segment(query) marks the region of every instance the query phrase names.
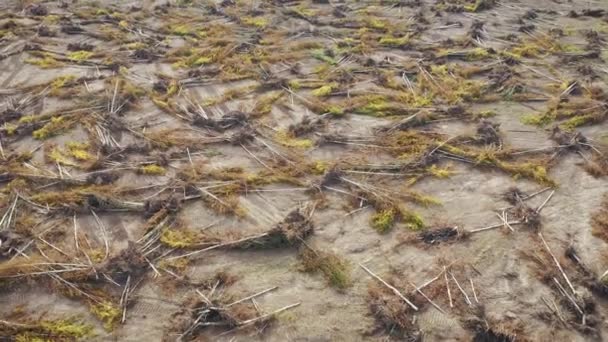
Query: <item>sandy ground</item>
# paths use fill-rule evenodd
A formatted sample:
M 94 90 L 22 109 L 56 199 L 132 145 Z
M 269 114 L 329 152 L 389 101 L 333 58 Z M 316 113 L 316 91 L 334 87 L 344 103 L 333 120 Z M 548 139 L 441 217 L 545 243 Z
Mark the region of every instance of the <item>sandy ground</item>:
M 450 266 L 472 302 L 471 307 L 451 279 L 452 309 L 444 286 L 431 296 L 443 313 L 427 303 L 418 311 L 407 313 L 415 323 L 411 331 L 423 341 L 506 341 L 481 335 L 465 323 L 468 316 L 483 317 L 489 330 L 514 335 L 512 341 L 599 341 L 608 334 L 606 298 L 589 293 L 572 262 L 563 256 L 567 247 L 574 246 L 582 263 L 598 278 L 607 268 L 606 242 L 592 235 L 590 221 L 608 189 L 605 177 L 593 177 L 582 168 L 585 159 L 575 152 L 564 152 L 552 162 L 547 174 L 556 184 L 525 203 L 535 209 L 553 194 L 540 213 L 542 235 L 569 275 L 578 294 L 593 297 L 595 307 L 593 332 L 586 332 L 563 305 L 564 323 L 543 300 L 561 302 L 564 296 L 541 277 L 533 259 L 546 251 L 535 230 L 523 226 L 503 227 L 475 233 L 462 240 L 430 245 L 415 241 L 418 235 L 399 221 L 388 233 L 380 234 L 369 225 L 376 211 L 372 205 L 352 206 L 349 194 L 323 188 L 323 202 L 311 217 L 315 230 L 305 243 L 318 250 L 334 253 L 349 264 L 350 285 L 341 291 L 329 286 L 322 273 L 303 273 L 298 248 L 290 247 L 267 250 L 214 250 L 194 256 L 184 273 L 193 283 L 209 279 L 221 271 L 237 276 L 237 282 L 217 290 L 239 298 L 276 286 L 275 290 L 254 298 L 261 315 L 297 302 L 302 304 L 280 314 L 264 329 L 244 329 L 221 335 L 229 329 L 206 327 L 187 339 L 217 341 L 337 341 L 404 340 L 389 329 L 373 329 L 378 324 L 369 308 L 368 288 L 381 285 L 359 266 L 360 262 L 382 278 L 397 282 L 404 295 L 412 290 L 408 283 L 421 285 Z M 314 36 L 327 49 L 334 46 L 331 28 L 321 22 L 332 17 L 332 8 L 347 6 L 352 16 L 363 16 L 363 8 L 397 25 L 410 25 L 416 12 L 429 20 L 417 34 L 410 49 L 388 48 L 373 49 L 331 67 L 361 67 L 364 57 L 406 67 L 423 58 L 424 48 L 443 49 L 444 40 L 467 36 L 473 21 L 484 21 L 484 33 L 477 46 L 502 52 L 514 43 L 504 39 L 509 33 L 526 38 L 520 27 L 530 23 L 536 27 L 529 35 L 545 35 L 553 29 L 567 31 L 558 41 L 586 50 L 585 30 L 594 30 L 602 39 L 608 36 L 606 17 L 568 16 L 568 12 L 608 8 L 604 1 L 501 1 L 485 11 L 432 12 L 435 2 L 425 0 L 412 5 L 406 1 L 332 1 L 328 4 L 306 1 L 285 3 L 257 1 L 226 6 L 256 7 L 276 20 L 284 8 L 309 8 L 318 11 L 318 22 L 290 17 L 260 30 L 261 36 L 284 30 L 298 39 Z M 168 195 L 166 188 L 174 185 L 179 172 L 195 164 L 214 171 L 236 166 L 252 174 L 266 170 L 263 161 L 277 161 L 276 151 L 297 163 L 320 161 L 331 165 L 346 161 L 365 164 L 391 163 L 399 160 L 385 150 L 352 144 L 320 144 L 313 132 L 309 136 L 316 144 L 305 148 L 290 148 L 265 137 L 316 114 L 289 92 L 268 113 L 249 119 L 274 150 L 254 139 L 243 147 L 225 141 L 200 148 L 190 144 L 192 155 L 168 161 L 165 175 L 146 175 L 126 169 L 113 184 L 118 187 L 154 187 L 128 199 L 137 203 Z M 160 75 L 184 81 L 187 73 L 162 57 L 151 61 L 136 61 L 110 41 L 85 35 L 60 33 L 55 37 L 5 35 L 0 41 L 0 111 L 38 90 L 25 90 L 67 75 L 92 79 L 76 93 L 62 98 L 46 95 L 23 108 L 26 115 L 58 113 L 75 105 L 82 106 L 87 94 L 112 94 L 114 84 L 106 82 L 116 72 L 103 67 L 67 62 L 62 67 L 45 69 L 27 62 L 31 52 L 19 50 L 26 44 L 41 44 L 51 51 L 64 51 L 68 43 L 91 43 L 102 56 L 92 59 L 99 62 L 111 56 L 128 60 L 123 71 L 133 83 L 150 92 Z M 47 284 L 48 277 L 29 277 L 0 289 L 0 316 L 10 320 L 16 308 L 45 319 L 76 316 L 95 326 L 95 335 L 86 341 L 177 341 L 175 314 L 185 308 L 184 301 L 209 288 L 193 286 L 167 286 L 176 279 L 162 271 L 159 277 L 149 268 L 134 292 L 123 323 L 107 330 L 82 299 L 68 297 Z M 496 214 L 509 205 L 502 196 L 515 186 L 529 195 L 548 186 L 501 170 L 440 157 L 435 165 L 452 170 L 450 178 L 424 177 L 410 186 L 408 176 L 347 174 L 349 178 L 399 193 L 414 191 L 436 199 L 441 204 L 426 206 L 407 201 L 407 206 L 423 218 L 427 229 L 457 226 L 460 233 L 501 223 Z M 606 90 L 606 49 L 602 42 L 598 58 L 565 61 L 558 53 L 541 54 L 512 66 L 520 83 L 542 100 L 463 101 L 467 113 L 494 112 L 490 120 L 499 125 L 503 149 L 525 150 L 557 146 L 550 136 L 552 124 L 541 127 L 523 123 L 525 116 L 544 113 L 564 89 L 549 91 L 548 85 L 574 81 Z M 175 215 L 185 226 L 222 236 L 248 236 L 265 232 L 294 209 L 319 198 L 298 186 L 277 182 L 238 194 L 238 203 L 247 213 L 241 217 L 216 212 L 205 200 L 184 201 Z M 75 1 L 64 7 L 59 1 L 44 2 L 50 13 L 80 21 L 73 13 L 92 8 L 122 12 L 130 22 L 129 9 L 137 5 L 138 25 L 146 35 L 161 32 L 163 14 L 204 28 L 206 20 L 236 25 L 232 19 L 209 14 L 205 2 L 195 1 L 186 8 L 170 8 L 168 14 L 153 10 L 161 1 Z M 110 132 L 121 146 L 143 141 L 135 132 L 169 132 L 194 126 L 155 104 L 147 94 L 120 117 L 132 131 Z M 30 163 L 40 169 L 62 174 L 38 146 L 96 139 L 84 125 L 76 124 L 43 141 L 28 134 L 14 139 L 2 132 L 4 154 L 35 150 Z M 146 232 L 147 219 L 138 212 L 98 212 L 99 218 L 108 231 L 112 255 L 128 247 L 126 242 L 139 240 Z M 348 111 L 340 117 L 330 117 L 319 132 L 361 137 L 376 136 L 374 144 L 382 141 L 376 130 L 404 117 L 361 115 Z M 186 98 L 201 104 L 230 90 L 259 84 L 253 76 L 245 80 L 184 86 L 174 101 L 186 105 Z M 49 212 L 35 215 L 39 228 L 33 229 L 33 240 L 46 226 L 67 233 L 53 237 L 56 244 L 74 256 L 71 214 Z M 475 135 L 479 119 L 443 117 L 415 129 L 441 134 L 442 139 Z M 270 91 L 245 95 L 205 109 L 216 116 L 236 110 L 252 113 L 256 103 Z M 12 19 L 27 27 L 36 27 L 42 19 L 20 10 L 16 1 L 6 0 L 0 5 L 0 25 Z M 89 213 L 76 213 L 77 224 L 93 245 L 104 245 L 95 218 Z M 608 123 L 602 120 L 574 128 L 598 146 L 607 140 Z M 159 51 L 167 52 L 193 43 L 186 38 L 167 34 Z M 156 156 L 154 152 L 132 154 L 110 168 L 130 166 Z M 476 61 L 456 61 L 456 69 L 469 65 L 496 68 L 498 57 Z M 303 79 L 322 62 L 308 57 L 301 60 Z M 88 171 L 77 166 L 63 165 L 67 177 L 82 178 Z M 36 255 L 38 250 L 30 246 L 17 255 L 9 253 L 0 262 Z M 288 62 L 263 65 L 278 75 L 287 75 Z M 360 76 L 348 91 L 369 91 L 365 76 Z M 583 80 L 579 67 L 590 66 L 598 76 L 591 81 Z M 198 128 L 188 131 L 203 139 L 224 135 Z M 13 194 L 10 189 L 2 193 L 3 213 L 11 208 Z M 358 29 L 343 29 L 338 39 L 353 35 Z M 557 273 L 552 259 L 540 268 Z M 472 77 L 484 83 L 491 80 L 485 72 Z M 86 25 L 88 32 L 97 32 L 101 24 Z M 349 193 L 354 189 L 341 183 L 335 187 Z M 318 180 L 318 175 L 304 174 L 305 181 Z M 0 341 L 14 341 L 16 336 L 0 336 Z M 520 21 L 531 10 L 536 17 Z M 330 104 L 340 95 L 322 99 Z M 27 212 L 27 204 L 21 201 L 19 208 Z M 93 109 L 89 115 L 100 113 L 106 109 Z M 61 26 L 53 21 L 48 27 L 57 29 Z M 47 187 L 30 191 L 52 191 Z M 436 283 L 445 282 L 442 274 Z

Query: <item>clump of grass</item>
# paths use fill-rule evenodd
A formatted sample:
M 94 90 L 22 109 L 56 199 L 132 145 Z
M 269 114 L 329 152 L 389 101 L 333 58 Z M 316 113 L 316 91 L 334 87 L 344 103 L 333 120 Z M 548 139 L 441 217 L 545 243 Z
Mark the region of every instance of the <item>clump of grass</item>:
M 282 98 L 286 94 L 282 91 L 275 91 L 264 95 L 257 101 L 252 111 L 252 114 L 259 116 L 265 115 L 271 112 L 273 104 Z
M 387 208 L 389 209 L 384 209 L 377 212 L 371 217 L 371 224 L 374 229 L 380 233 L 385 233 L 391 230 L 393 227 L 397 218 L 398 211 L 394 208 Z
M 218 51 L 214 49 L 205 49 L 205 50 L 193 48 L 182 48 L 176 50 L 172 52 L 167 56 L 170 63 L 171 61 L 173 68 L 189 68 L 198 67 L 209 64 L 213 63 L 216 59 L 218 55 Z
M 327 84 L 320 87 L 312 91 L 312 95 L 318 97 L 326 97 L 331 95 L 331 93 L 339 86 L 335 83 L 330 83 L 332 84 Z
M 60 191 L 49 191 L 34 193 L 29 199 L 34 202 L 46 206 L 57 207 L 61 206 L 73 208 L 81 208 L 88 204 L 95 204 L 94 202 L 106 199 L 110 196 L 105 195 L 112 192 L 108 187 L 92 185 L 90 186 L 85 186 L 68 189 Z M 92 202 L 88 202 L 89 198 Z
M 163 175 L 166 173 L 166 169 L 163 167 L 156 164 L 150 164 L 142 166 L 138 170 L 139 174 L 150 175 Z
M 312 173 L 318 175 L 322 175 L 326 173 L 329 169 L 329 167 L 330 167 L 328 163 L 324 161 L 317 161 L 310 164 L 310 169 Z
M 309 139 L 305 139 L 297 138 L 291 133 L 287 131 L 281 130 L 275 134 L 275 141 L 284 146 L 296 148 L 300 148 L 304 149 L 309 148 L 313 146 L 313 142 Z
M 379 39 L 379 44 L 384 46 L 395 47 L 403 47 L 408 45 L 410 41 L 411 38 L 408 36 L 400 37 L 388 36 L 384 36 Z
M 421 193 L 415 191 L 407 190 L 409 191 L 405 191 L 405 196 L 409 199 L 418 204 L 425 206 L 440 205 L 441 203 L 439 200 L 431 196 L 425 195 Z
M 305 246 L 300 249 L 299 255 L 303 271 L 312 273 L 319 272 L 323 274 L 330 286 L 340 289 L 344 289 L 351 285 L 350 264 L 334 253 L 314 250 Z
M 337 65 L 338 61 L 332 56 L 328 55 L 326 51 L 322 49 L 312 50 L 312 57 L 316 59 L 327 63 L 331 65 Z
M 265 28 L 269 23 L 268 19 L 267 19 L 263 17 L 243 17 L 241 21 L 246 25 L 255 27 L 260 28 Z
M 48 55 L 41 58 L 30 58 L 25 60 L 25 63 L 35 65 L 43 69 L 47 69 L 58 68 L 63 66 L 63 63 L 57 60 L 53 57 Z
M 604 121 L 608 115 L 605 111 L 597 112 L 588 114 L 580 115 L 575 116 L 567 120 L 560 124 L 560 127 L 567 130 L 571 130 L 578 127 L 590 124 L 597 123 Z
M 50 85 L 51 91 L 50 90 L 50 95 L 57 96 L 62 88 L 63 88 L 72 84 L 75 79 L 75 76 L 71 75 L 64 75 L 66 76 L 61 76 L 53 80 Z
M 169 25 L 168 31 L 172 34 L 179 36 L 186 36 L 191 34 L 192 33 L 190 24 L 184 23 L 184 24 Z
M 102 301 L 104 302 L 92 304 L 90 307 L 90 311 L 100 320 L 104 323 L 104 328 L 108 331 L 113 331 L 120 320 L 122 314 L 122 310 L 115 304 L 109 301 Z
M 420 96 L 408 94 L 410 95 L 405 94 L 401 94 L 396 98 L 390 98 L 384 95 L 374 95 L 360 96 L 352 100 L 351 102 L 352 112 L 359 114 L 380 117 L 395 115 L 407 115 L 412 113 L 412 107 L 418 108 L 427 106 L 431 104 L 432 100 L 426 101 Z
M 69 142 L 66 145 L 70 155 L 73 158 L 80 161 L 85 161 L 90 160 L 93 158 L 92 157 L 88 151 L 89 146 L 87 143 Z
M 468 159 L 480 166 L 487 167 L 494 167 L 512 175 L 514 178 L 522 177 L 534 180 L 542 184 L 554 187 L 555 183 L 548 175 L 547 170 L 547 160 L 531 160 L 519 162 L 509 161 L 504 161 L 504 154 L 497 150 L 485 148 L 481 150 L 473 148 L 461 148 L 448 144 L 440 147 L 451 153 Z
M 133 43 L 124 44 L 123 47 L 128 50 L 132 50 L 132 51 L 144 49 L 148 47 L 148 46 L 146 43 L 142 42 L 131 42 Z
M 67 166 L 77 166 L 77 164 L 72 161 L 61 149 L 53 144 L 48 144 L 45 148 L 45 160 L 49 163 L 62 165 Z
M 180 229 L 167 229 L 163 230 L 160 238 L 160 242 L 171 248 L 190 248 L 200 244 L 201 238 L 201 234 L 191 230 L 182 228 Z
M 439 103 L 443 100 L 449 104 L 456 104 L 464 102 L 471 102 L 481 100 L 487 89 L 487 84 L 481 81 L 465 79 L 456 75 L 448 73 L 444 73 L 442 69 L 436 69 L 432 76 L 425 72 L 418 73 L 418 86 L 422 92 L 426 92 L 425 97 L 431 99 L 432 103 Z M 408 92 L 409 95 L 402 95 L 407 99 L 408 96 L 419 97 L 422 95 L 415 96 Z
M 377 30 L 382 31 L 386 31 L 390 27 L 390 23 L 388 21 L 379 19 L 377 18 L 371 18 L 367 20 L 367 23 L 368 27 Z
M 67 319 L 31 321 L 33 320 L 20 320 L 13 325 L 6 325 L 0 322 L 0 332 L 11 341 L 26 342 L 65 341 L 88 339 L 94 337 L 94 330 L 92 326 L 84 323 L 75 318 L 65 318 Z
M 414 212 L 407 210 L 401 210 L 401 217 L 402 215 L 401 221 L 405 224 L 406 228 L 407 228 L 411 230 L 416 231 L 424 229 L 425 225 L 423 218 L 418 214 Z
M 80 62 L 89 60 L 90 58 L 94 56 L 94 53 L 89 51 L 81 50 L 82 51 L 77 51 L 69 53 L 67 57 L 71 60 L 74 61 Z
M 478 12 L 484 10 L 490 9 L 496 4 L 496 0 L 477 0 L 472 4 L 466 5 L 465 4 L 464 9 L 469 12 Z
M 49 122 L 45 124 L 41 129 L 35 130 L 32 134 L 35 139 L 42 140 L 46 139 L 59 133 L 69 128 L 76 123 L 72 120 L 68 120 L 63 116 L 56 116 L 51 118 Z
M 431 167 L 427 168 L 427 172 L 433 176 L 442 179 L 449 178 L 454 172 L 450 170 L 450 168 L 449 167 L 443 168 L 441 168 L 434 164 Z
M 593 214 L 591 219 L 592 233 L 594 236 L 599 238 L 607 242 L 608 242 L 608 195 L 605 195 L 599 210 Z
M 426 153 L 429 147 L 435 143 L 434 139 L 418 131 L 412 130 L 405 131 L 396 131 L 385 137 L 382 142 L 387 148 L 389 153 L 401 159 L 418 158 L 422 156 L 422 154 Z
M 334 116 L 340 116 L 344 115 L 347 109 L 339 103 L 338 104 L 332 103 L 327 102 L 329 101 L 321 101 L 315 98 L 307 98 L 303 103 L 307 108 L 314 112 L 318 114 L 324 114 L 328 113 Z
M 45 321 L 41 322 L 41 326 L 50 333 L 54 335 L 60 336 L 64 336 L 76 338 L 80 338 L 91 337 L 93 334 L 93 327 L 89 325 L 79 322 L 73 319 L 63 319 L 65 320 L 49 321 Z
M 475 48 L 467 52 L 467 59 L 470 60 L 481 60 L 489 57 L 489 53 L 487 49 L 481 48 Z
M 316 11 L 305 7 L 302 5 L 300 5 L 290 10 L 292 13 L 301 18 L 308 19 L 314 17 L 317 13 Z
M 497 115 L 495 111 L 489 110 L 484 110 L 473 114 L 473 118 L 480 119 L 493 117 Z
M 542 127 L 547 125 L 555 121 L 557 116 L 555 110 L 549 110 L 541 114 L 533 114 L 524 116 L 521 120 L 523 124 L 538 126 Z

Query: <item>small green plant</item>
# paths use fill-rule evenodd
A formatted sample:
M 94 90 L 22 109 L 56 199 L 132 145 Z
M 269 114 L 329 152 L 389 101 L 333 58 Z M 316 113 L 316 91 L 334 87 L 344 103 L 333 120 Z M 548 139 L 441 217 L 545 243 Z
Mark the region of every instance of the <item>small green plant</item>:
M 335 65 L 339 63 L 337 61 L 334 57 L 327 55 L 325 51 L 321 49 L 317 49 L 312 51 L 312 57 L 316 59 L 327 63 L 331 65 Z

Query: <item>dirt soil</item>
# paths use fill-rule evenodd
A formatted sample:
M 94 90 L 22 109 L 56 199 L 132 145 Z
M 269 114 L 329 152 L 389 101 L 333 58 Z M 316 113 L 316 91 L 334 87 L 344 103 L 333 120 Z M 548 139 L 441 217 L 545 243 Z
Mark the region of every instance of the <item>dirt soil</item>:
M 600 0 L 390 0 L 364 1 L 336 0 L 274 1 L 232 0 L 52 1 L 2 0 L 0 10 L 0 341 L 603 341 L 608 332 L 608 2 Z

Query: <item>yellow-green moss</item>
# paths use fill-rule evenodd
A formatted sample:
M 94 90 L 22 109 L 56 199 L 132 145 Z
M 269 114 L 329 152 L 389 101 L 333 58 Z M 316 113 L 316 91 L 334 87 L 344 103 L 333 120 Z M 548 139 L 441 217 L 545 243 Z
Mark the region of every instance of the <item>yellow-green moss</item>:
M 316 161 L 310 165 L 311 172 L 317 175 L 322 175 L 328 170 L 329 166 L 329 165 L 327 162 L 323 161 Z
M 178 25 L 173 25 L 169 26 L 169 32 L 172 34 L 180 36 L 185 36 L 191 34 L 192 30 L 191 32 L 190 24 L 176 24 Z
M 298 80 L 290 80 L 288 83 L 289 88 L 293 90 L 296 90 L 300 89 L 302 85 L 301 84 Z
M 329 105 L 325 108 L 325 112 L 331 114 L 335 116 L 340 116 L 344 114 L 344 109 L 336 105 Z
M 33 136 L 35 139 L 42 140 L 46 139 L 56 134 L 67 126 L 63 116 L 59 116 L 57 117 L 52 117 L 49 123 L 46 124 L 41 128 L 33 132 Z
M 284 146 L 296 148 L 309 148 L 313 146 L 313 142 L 309 139 L 300 139 L 295 137 L 288 132 L 283 130 L 279 130 L 275 135 L 275 141 Z
M 68 166 L 77 166 L 74 162 L 67 157 L 58 147 L 53 147 L 49 153 L 44 156 L 49 159 L 47 160 L 49 161 L 58 164 Z
M 242 21 L 245 25 L 252 26 L 259 28 L 262 28 L 266 27 L 269 23 L 268 19 L 267 19 L 263 17 L 246 17 L 242 18 Z
M 155 164 L 149 164 L 139 168 L 138 171 L 139 173 L 147 175 L 163 175 L 167 172 L 165 168 Z
M 17 130 L 18 126 L 7 122 L 4 125 L 4 129 L 6 133 L 6 134 L 10 136 L 15 134 Z
M 49 321 L 45 321 L 41 322 L 41 326 L 47 331 L 51 334 L 62 337 L 82 338 L 89 337 L 93 336 L 93 327 L 89 325 L 79 322 L 73 319 L 64 319 L 66 320 Z
M 489 54 L 488 50 L 483 48 L 476 48 L 467 52 L 467 59 L 472 60 L 478 60 L 488 58 Z
M 403 223 L 405 224 L 408 229 L 416 231 L 422 229 L 426 226 L 425 225 L 424 221 L 420 215 L 416 213 L 408 211 L 404 211 L 402 210 L 401 214 Z
M 524 116 L 521 119 L 522 123 L 530 125 L 541 126 L 545 126 L 555 121 L 557 117 L 557 113 L 553 108 L 539 115 L 537 114 L 532 114 Z
M 75 61 L 85 61 L 89 59 L 94 56 L 93 52 L 81 50 L 82 51 L 77 51 L 69 53 L 68 56 L 69 59 Z
M 410 42 L 410 38 L 409 36 L 399 37 L 388 36 L 384 36 L 379 39 L 379 42 L 381 45 L 393 47 L 401 47 L 405 46 Z
M 195 232 L 188 230 L 181 229 L 177 230 L 171 229 L 165 229 L 162 233 L 160 238 L 160 242 L 172 248 L 188 248 L 196 245 L 199 240 L 199 235 Z
M 530 162 L 518 163 L 511 163 L 507 162 L 497 161 L 496 163 L 498 167 L 504 171 L 509 173 L 516 177 L 523 177 L 527 178 L 532 179 L 542 184 L 552 186 L 556 184 L 548 175 L 546 167 L 537 163 Z
M 91 312 L 100 320 L 104 323 L 104 328 L 108 331 L 114 330 L 115 326 L 119 321 L 122 315 L 121 309 L 116 305 L 108 301 L 103 301 L 105 302 L 92 304 L 90 308 Z
M 397 210 L 393 208 L 381 210 L 374 214 L 371 219 L 371 223 L 372 227 L 380 233 L 385 233 L 389 231 L 394 225 L 396 218 L 397 214 Z
M 517 59 L 521 59 L 523 57 L 531 58 L 540 56 L 540 51 L 539 47 L 533 44 L 527 43 L 525 43 L 518 46 L 512 48 L 511 50 L 507 51 L 508 55 Z
M 261 97 L 257 102 L 254 107 L 253 112 L 256 115 L 264 115 L 270 113 L 272 109 L 273 104 L 285 95 L 283 91 L 274 91 L 276 92 L 271 92 Z
M 567 130 L 571 130 L 577 127 L 592 123 L 598 120 L 598 116 L 595 114 L 589 114 L 587 115 L 583 115 L 575 116 L 571 118 L 560 124 L 560 127 Z
M 330 84 L 324 85 L 312 91 L 312 95 L 316 96 L 317 97 L 325 97 L 331 95 L 331 94 L 336 86 L 337 88 L 337 84 L 334 83 Z
M 92 157 L 87 150 L 90 147 L 87 143 L 69 142 L 66 145 L 71 156 L 75 159 L 80 161 L 84 161 L 92 159 Z
M 369 27 L 376 30 L 380 30 L 382 31 L 386 30 L 389 25 L 390 25 L 387 21 L 378 19 L 379 18 L 372 18 L 367 20 L 367 23 Z
M 75 76 L 71 75 L 64 75 L 66 76 L 62 76 L 58 77 L 52 81 L 50 85 L 51 89 L 50 94 L 55 96 L 59 94 L 60 89 L 64 88 L 67 85 L 71 83 L 75 80 Z
M 428 172 L 435 177 L 444 179 L 445 178 L 449 178 L 454 172 L 452 171 L 448 168 L 440 168 L 435 165 L 430 166 L 432 167 L 427 168 L 427 172 Z
M 32 64 L 44 69 L 58 68 L 64 65 L 62 63 L 58 61 L 54 58 L 50 56 L 46 56 L 42 58 L 29 58 L 25 60 L 25 63 Z
M 391 115 L 390 114 L 391 105 L 388 102 L 387 97 L 380 95 L 372 95 L 361 98 L 361 102 L 367 102 L 362 106 L 355 109 L 355 113 L 382 117 L 381 116 Z

